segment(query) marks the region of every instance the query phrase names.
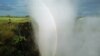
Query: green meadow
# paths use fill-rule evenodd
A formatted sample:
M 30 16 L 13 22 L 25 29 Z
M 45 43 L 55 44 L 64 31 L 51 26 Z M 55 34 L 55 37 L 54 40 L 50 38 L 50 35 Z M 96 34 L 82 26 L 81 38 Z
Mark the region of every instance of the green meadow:
M 12 22 L 16 23 L 21 22 L 25 22 L 30 21 L 30 18 L 28 17 L 23 17 L 25 16 L 21 17 L 11 16 L 0 16 L 0 23 L 3 22 L 8 22 L 9 20 L 9 18 Z

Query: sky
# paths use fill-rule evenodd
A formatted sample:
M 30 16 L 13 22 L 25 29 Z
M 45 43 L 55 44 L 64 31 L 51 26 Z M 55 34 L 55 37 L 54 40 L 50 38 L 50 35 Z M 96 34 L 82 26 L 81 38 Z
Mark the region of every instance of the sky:
M 18 16 L 24 16 L 28 15 L 27 8 L 27 2 L 26 4 L 27 0 L 0 0 L 0 15 L 3 16 L 7 15 Z
M 0 15 L 10 15 L 19 16 L 23 16 L 28 15 L 27 8 L 27 1 L 29 0 L 0 0 Z M 96 15 L 100 15 L 100 0 L 78 0 L 77 6 L 78 10 L 77 13 L 78 11 L 78 16 L 85 16 L 90 15 L 88 16 Z
M 100 0 L 78 0 L 78 5 L 77 3 L 78 9 L 78 15 L 81 16 L 87 16 L 100 15 Z

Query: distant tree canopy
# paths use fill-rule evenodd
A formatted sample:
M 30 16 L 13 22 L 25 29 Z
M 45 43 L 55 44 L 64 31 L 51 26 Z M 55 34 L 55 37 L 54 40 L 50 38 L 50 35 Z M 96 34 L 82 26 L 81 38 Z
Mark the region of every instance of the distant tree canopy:
M 31 16 L 27 15 L 23 16 L 19 16 L 7 15 L 3 15 L 5 16 L 0 16 L 1 17 L 12 17 L 10 18 L 15 17 L 28 17 L 29 18 Z
M 29 15 L 28 15 L 24 17 L 29 17 Z

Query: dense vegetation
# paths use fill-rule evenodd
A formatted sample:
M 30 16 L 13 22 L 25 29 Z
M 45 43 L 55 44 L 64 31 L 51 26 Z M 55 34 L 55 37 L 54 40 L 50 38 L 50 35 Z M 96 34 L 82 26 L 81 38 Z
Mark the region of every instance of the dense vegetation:
M 37 47 L 35 43 L 34 42 L 34 36 L 35 38 L 34 34 L 31 23 L 29 17 L 17 17 L 5 16 L 1 16 L 0 19 L 0 56 L 39 56 L 39 52 Z

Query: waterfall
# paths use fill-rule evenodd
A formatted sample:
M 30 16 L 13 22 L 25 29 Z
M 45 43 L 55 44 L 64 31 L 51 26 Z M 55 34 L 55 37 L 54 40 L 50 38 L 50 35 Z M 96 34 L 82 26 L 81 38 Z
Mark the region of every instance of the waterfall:
M 41 56 L 100 56 L 100 54 L 97 52 L 100 52 L 98 49 L 99 47 L 99 34 L 100 36 L 99 31 L 99 23 L 100 21 L 98 17 L 97 18 L 95 17 L 85 17 L 77 19 L 76 15 L 77 13 L 76 14 L 76 9 L 74 3 L 73 4 L 72 0 L 30 0 L 30 4 L 29 6 L 30 10 L 30 14 L 32 18 L 36 21 L 39 27 L 38 32 L 36 31 L 37 35 L 36 33 L 37 38 L 36 36 L 37 44 L 38 44 Z

